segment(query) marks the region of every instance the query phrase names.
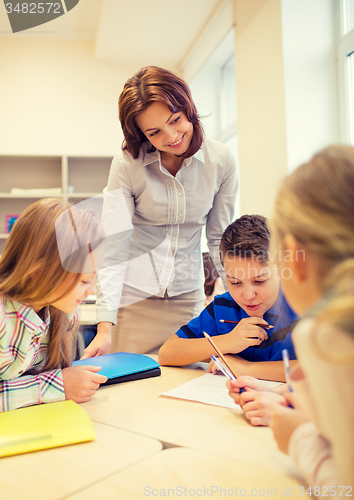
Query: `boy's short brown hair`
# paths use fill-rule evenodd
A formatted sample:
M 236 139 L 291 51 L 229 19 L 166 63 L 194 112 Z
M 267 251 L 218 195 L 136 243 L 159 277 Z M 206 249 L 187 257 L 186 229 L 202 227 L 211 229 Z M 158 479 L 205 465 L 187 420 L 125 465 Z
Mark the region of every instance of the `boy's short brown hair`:
M 269 258 L 269 252 L 270 232 L 268 227 L 266 218 L 260 215 L 243 215 L 227 227 L 222 236 L 219 249 L 222 264 L 226 256 L 247 258 L 255 259 L 260 262 L 268 262 Z

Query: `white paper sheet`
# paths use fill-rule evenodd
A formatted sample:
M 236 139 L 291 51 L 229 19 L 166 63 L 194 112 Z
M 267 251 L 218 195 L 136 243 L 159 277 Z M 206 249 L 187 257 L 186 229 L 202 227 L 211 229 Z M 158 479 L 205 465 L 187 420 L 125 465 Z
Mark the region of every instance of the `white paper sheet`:
M 207 404 L 234 409 L 241 409 L 228 394 L 228 390 L 225 384 L 227 379 L 224 375 L 215 375 L 208 373 L 200 377 L 194 379 L 176 388 L 163 393 L 160 395 L 200 402 Z M 279 382 L 268 381 L 269 386 L 272 387 L 279 385 Z

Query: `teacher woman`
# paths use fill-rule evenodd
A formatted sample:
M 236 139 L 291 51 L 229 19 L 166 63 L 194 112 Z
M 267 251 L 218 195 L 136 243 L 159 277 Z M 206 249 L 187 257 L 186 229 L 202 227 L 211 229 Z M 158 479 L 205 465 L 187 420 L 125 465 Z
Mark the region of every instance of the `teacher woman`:
M 149 66 L 142 69 L 127 81 L 119 98 L 119 116 L 124 136 L 122 150 L 113 158 L 107 186 L 104 191 L 103 226 L 108 228 L 104 267 L 98 274 L 97 312 L 98 334 L 85 351 L 84 357 L 119 351 L 155 353 L 163 343 L 183 325 L 187 323 L 203 309 L 204 293 L 204 277 L 201 247 L 201 235 L 204 225 L 210 254 L 221 277 L 225 276 L 218 256 L 221 234 L 233 219 L 238 182 L 235 162 L 228 147 L 218 142 L 206 139 L 188 85 L 175 74 L 159 67 Z

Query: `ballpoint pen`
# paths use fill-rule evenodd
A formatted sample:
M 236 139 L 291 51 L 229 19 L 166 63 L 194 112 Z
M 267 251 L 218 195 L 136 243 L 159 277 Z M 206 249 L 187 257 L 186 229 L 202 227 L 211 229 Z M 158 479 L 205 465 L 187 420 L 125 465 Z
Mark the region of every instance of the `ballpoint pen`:
M 293 392 L 292 386 L 291 386 L 289 373 L 290 371 L 289 354 L 287 349 L 283 349 L 282 351 L 282 355 L 284 366 L 285 377 L 286 383 L 288 387 L 289 392 Z
M 238 324 L 240 322 L 238 321 L 228 320 L 224 319 L 220 319 L 219 322 L 224 323 Z M 258 324 L 254 326 L 258 326 L 261 327 L 265 329 L 270 329 L 275 327 L 271 325 L 269 325 Z
M 227 377 L 231 380 L 236 380 L 235 376 L 231 373 L 223 363 L 214 355 L 211 356 L 212 361 L 216 364 L 217 368 Z
M 238 377 L 229 365 L 221 352 L 214 343 L 209 335 L 204 331 L 203 333 L 206 338 L 212 346 L 220 358 L 227 369 L 234 378 L 235 381 Z M 244 390 L 243 388 L 239 388 L 240 392 L 240 393 L 245 391 Z
M 289 392 L 293 392 L 293 389 L 291 385 L 290 379 L 290 375 L 289 373 L 290 371 L 289 354 L 287 349 L 283 349 L 282 351 L 282 355 L 284 366 L 285 378 L 286 382 Z M 290 408 L 294 408 L 290 403 L 289 406 Z

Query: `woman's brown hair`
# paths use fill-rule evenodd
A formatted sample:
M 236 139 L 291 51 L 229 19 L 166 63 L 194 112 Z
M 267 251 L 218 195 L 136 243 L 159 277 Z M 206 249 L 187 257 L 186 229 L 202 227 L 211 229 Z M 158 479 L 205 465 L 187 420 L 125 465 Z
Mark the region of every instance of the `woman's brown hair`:
M 143 143 L 149 141 L 139 128 L 136 122 L 137 116 L 155 102 L 160 102 L 166 105 L 173 114 L 182 111 L 186 114 L 187 120 L 193 124 L 193 135 L 192 140 L 188 149 L 181 157 L 186 158 L 190 157 L 196 153 L 200 148 L 203 140 L 203 130 L 197 110 L 192 98 L 190 90 L 187 84 L 177 75 L 165 69 L 153 66 L 149 66 L 141 69 L 131 78 L 125 83 L 124 88 L 119 98 L 119 117 L 124 136 L 124 141 L 122 149 L 127 151 L 136 159 L 139 155 L 140 149 Z M 151 144 L 151 151 L 156 150 Z
M 21 215 L 14 225 L 5 246 L 0 262 L 0 294 L 9 300 L 15 300 L 30 307 L 49 306 L 50 317 L 48 354 L 45 364 L 40 371 L 46 371 L 60 367 L 64 368 L 70 365 L 73 359 L 76 337 L 73 326 L 67 314 L 50 305 L 48 298 L 53 296 L 69 275 L 73 278 L 65 293 L 56 298 L 58 299 L 67 294 L 76 285 L 80 278 L 80 274 L 89 253 L 87 245 L 78 248 L 78 238 L 85 234 L 85 242 L 90 242 L 90 249 L 94 250 L 101 242 L 103 238 L 103 232 L 97 220 L 87 211 L 78 210 L 58 199 L 42 199 L 29 206 Z M 64 269 L 58 246 L 63 240 L 65 244 L 65 252 L 67 256 Z M 66 213 L 74 213 L 73 217 L 62 217 Z M 58 219 L 60 223 L 60 237 L 58 233 Z M 67 224 L 73 219 L 75 231 L 71 222 Z

